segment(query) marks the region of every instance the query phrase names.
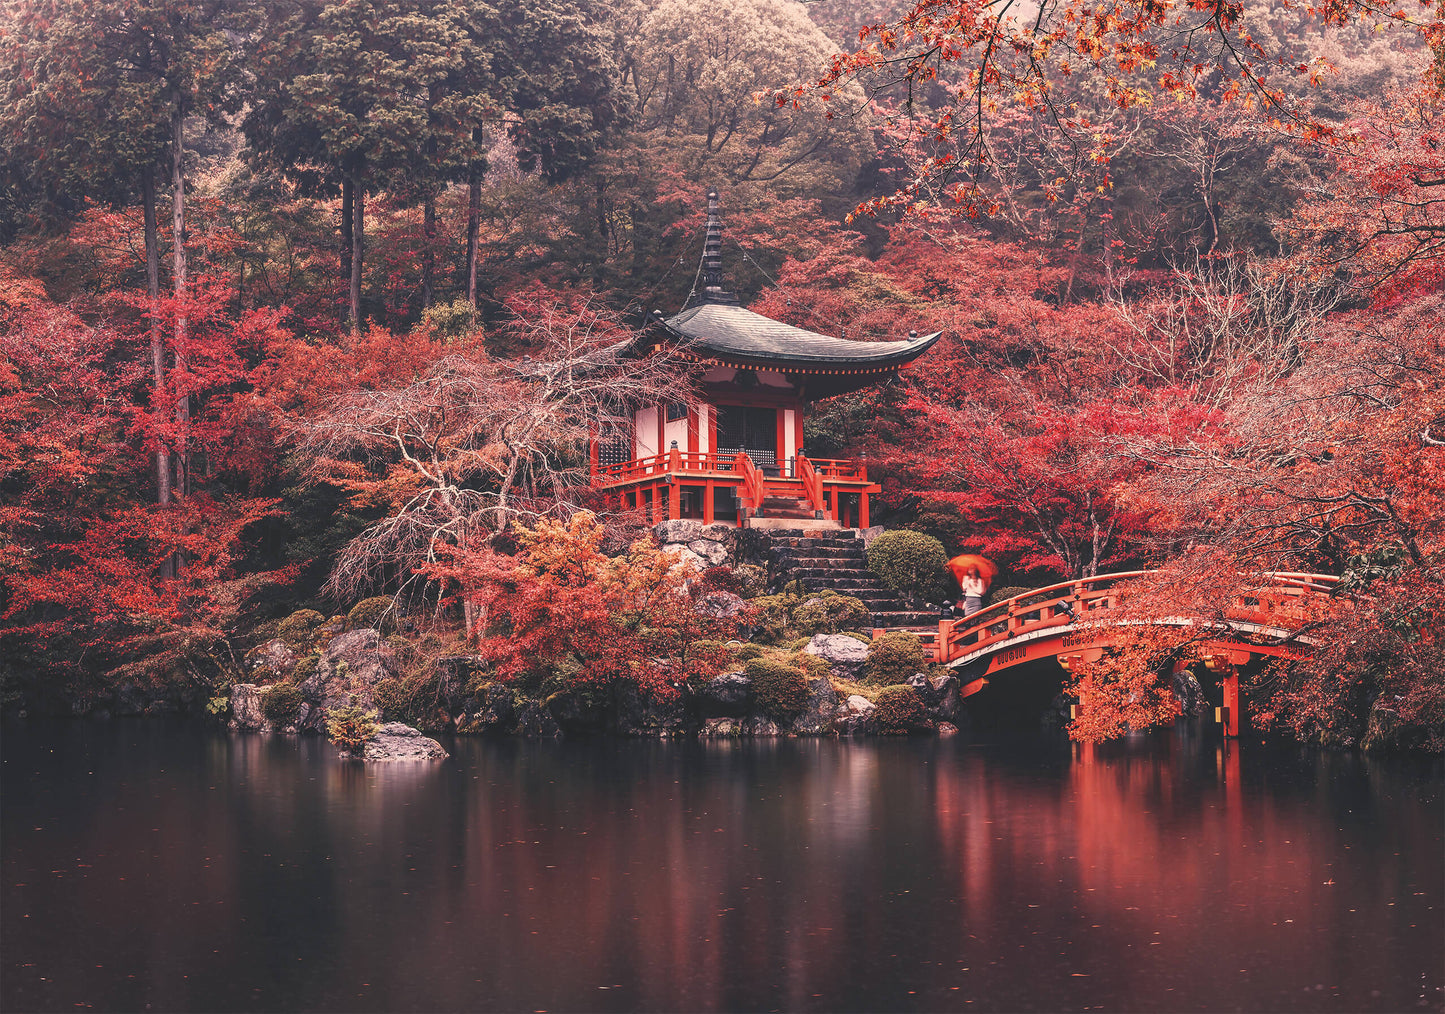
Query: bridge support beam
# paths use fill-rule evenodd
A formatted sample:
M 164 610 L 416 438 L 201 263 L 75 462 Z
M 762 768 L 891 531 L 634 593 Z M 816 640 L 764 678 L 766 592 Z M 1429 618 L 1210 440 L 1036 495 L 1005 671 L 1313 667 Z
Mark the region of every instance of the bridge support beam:
M 1223 705 L 1224 731 L 1227 738 L 1238 738 L 1240 730 L 1241 710 L 1238 673 L 1235 667 L 1231 666 L 1223 675 Z

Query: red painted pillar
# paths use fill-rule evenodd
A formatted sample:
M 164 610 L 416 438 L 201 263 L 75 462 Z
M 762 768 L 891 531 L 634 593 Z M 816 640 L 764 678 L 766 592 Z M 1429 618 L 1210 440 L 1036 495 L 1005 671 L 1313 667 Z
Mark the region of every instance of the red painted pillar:
M 680 518 L 682 486 L 679 484 L 672 484 L 667 487 L 668 509 L 668 516 L 670 520 L 676 520 Z
M 651 517 L 654 524 L 658 523 L 662 520 L 661 511 L 661 486 L 658 484 L 653 484 L 651 491 Z
M 869 527 L 869 493 L 865 491 L 860 494 L 860 500 L 858 526 L 861 530 Z
M 598 432 L 595 424 L 589 426 L 589 461 L 590 475 L 594 478 L 598 475 L 600 453 Z
M 713 480 L 709 479 L 705 484 L 703 498 L 703 520 L 706 525 L 713 524 L 715 519 L 715 485 Z
M 1241 711 L 1239 687 L 1239 681 L 1237 669 L 1231 666 L 1223 676 L 1223 695 L 1225 735 L 1230 738 L 1238 738 L 1240 729 Z
M 831 507 L 831 512 L 830 516 L 832 520 L 840 520 L 838 501 L 838 490 L 835 485 L 830 491 Z

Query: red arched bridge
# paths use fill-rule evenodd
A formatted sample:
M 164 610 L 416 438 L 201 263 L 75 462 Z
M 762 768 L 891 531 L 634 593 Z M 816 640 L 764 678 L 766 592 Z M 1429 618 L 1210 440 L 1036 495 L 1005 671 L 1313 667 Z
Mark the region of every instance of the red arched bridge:
M 1303 573 L 1267 573 L 1252 592 L 1239 596 L 1222 612 L 1226 619 L 1180 616 L 1146 621 L 1110 618 L 1128 591 L 1127 581 L 1149 575 L 1147 570 L 1092 577 L 1036 589 L 992 605 L 966 618 L 940 620 L 937 630 L 917 631 L 934 661 L 964 670 L 963 696 L 969 696 L 987 687 L 990 677 L 1010 668 L 1052 657 L 1066 670 L 1098 660 L 1105 649 L 1125 642 L 1128 628 L 1145 621 L 1156 625 L 1197 628 L 1195 636 L 1204 665 L 1220 674 L 1225 698 L 1219 716 L 1230 736 L 1238 736 L 1241 713 L 1238 684 L 1238 671 L 1256 657 L 1304 658 L 1314 645 L 1300 630 L 1315 615 L 1311 601 L 1329 597 L 1339 579 L 1333 576 Z

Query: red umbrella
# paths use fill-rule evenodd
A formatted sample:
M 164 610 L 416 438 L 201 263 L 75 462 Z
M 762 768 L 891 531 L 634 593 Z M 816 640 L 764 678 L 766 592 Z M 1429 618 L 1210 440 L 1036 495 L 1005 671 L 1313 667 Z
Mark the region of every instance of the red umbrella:
M 948 561 L 947 567 L 959 583 L 970 570 L 976 569 L 984 582 L 986 588 L 991 584 L 998 571 L 997 566 L 991 561 L 984 557 L 973 554 L 962 554 Z

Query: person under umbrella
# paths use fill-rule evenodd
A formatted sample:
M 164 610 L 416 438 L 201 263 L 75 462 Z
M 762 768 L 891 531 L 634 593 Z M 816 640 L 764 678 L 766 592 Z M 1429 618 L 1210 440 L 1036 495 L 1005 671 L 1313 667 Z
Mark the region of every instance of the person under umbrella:
M 983 608 L 983 598 L 997 572 L 997 567 L 989 560 L 981 556 L 973 554 L 963 554 L 948 561 L 948 568 L 958 582 L 963 596 L 963 616 L 968 616 L 978 612 Z

